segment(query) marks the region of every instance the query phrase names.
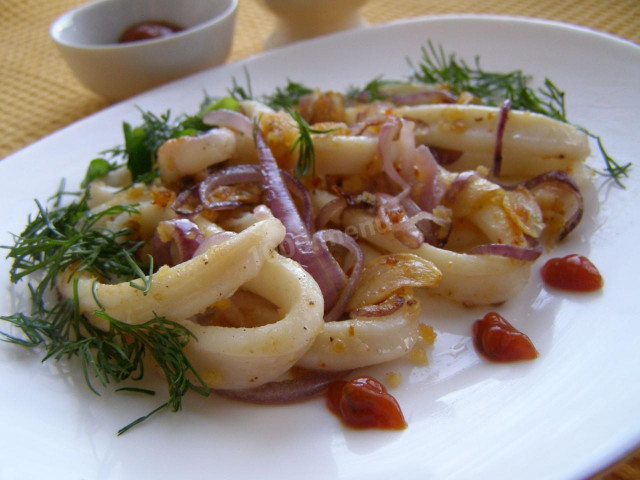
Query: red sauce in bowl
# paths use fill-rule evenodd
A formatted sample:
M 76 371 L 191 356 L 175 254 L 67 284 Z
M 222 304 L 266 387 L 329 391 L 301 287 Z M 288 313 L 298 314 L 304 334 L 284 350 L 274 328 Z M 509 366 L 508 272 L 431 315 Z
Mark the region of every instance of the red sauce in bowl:
M 159 22 L 144 22 L 133 25 L 126 29 L 119 38 L 119 43 L 127 43 L 155 39 L 165 37 L 173 34 L 182 30 L 182 28 L 167 22 L 157 21 Z

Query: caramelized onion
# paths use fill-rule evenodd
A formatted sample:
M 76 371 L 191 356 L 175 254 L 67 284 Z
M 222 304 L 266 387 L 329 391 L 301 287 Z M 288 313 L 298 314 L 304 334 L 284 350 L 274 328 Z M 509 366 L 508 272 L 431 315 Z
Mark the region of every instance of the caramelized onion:
M 401 308 L 404 304 L 405 300 L 401 295 L 395 294 L 378 304 L 369 305 L 354 309 L 349 314 L 350 318 L 363 317 L 378 317 L 390 315 Z
M 243 205 L 243 202 L 237 201 L 225 201 L 211 202 L 208 197 L 217 188 L 221 186 L 259 181 L 261 178 L 259 170 L 257 165 L 237 165 L 224 168 L 209 175 L 204 181 L 200 183 L 198 190 L 200 202 L 206 209 L 213 210 L 224 210 L 236 208 Z
M 563 239 L 580 223 L 584 210 L 584 200 L 581 192 L 576 184 L 566 172 L 559 170 L 547 172 L 530 179 L 522 184 L 526 188 L 532 191 L 541 186 L 547 183 L 554 183 L 568 190 L 574 197 L 577 205 L 575 211 L 567 217 L 563 226 L 558 236 L 558 241 Z
M 198 190 L 198 186 L 193 186 L 182 191 L 177 195 L 171 206 L 171 207 L 177 214 L 185 216 L 192 216 L 200 213 L 203 209 L 200 199 Z

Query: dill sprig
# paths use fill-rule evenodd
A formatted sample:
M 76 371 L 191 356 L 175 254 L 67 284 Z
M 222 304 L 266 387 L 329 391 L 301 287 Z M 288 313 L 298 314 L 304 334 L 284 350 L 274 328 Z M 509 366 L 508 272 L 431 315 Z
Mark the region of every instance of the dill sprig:
M 274 94 L 262 96 L 262 99 L 266 104 L 275 110 L 282 109 L 290 109 L 297 106 L 301 97 L 314 91 L 310 88 L 300 83 L 291 81 L 288 78 L 286 87 L 276 87 Z
M 291 153 L 298 148 L 299 154 L 295 172 L 297 177 L 301 177 L 305 176 L 311 172 L 315 177 L 315 151 L 311 134 L 323 134 L 332 132 L 336 129 L 316 129 L 310 126 L 298 112 L 290 109 L 285 109 L 298 125 L 299 134 L 292 146 Z
M 466 91 L 472 94 L 488 105 L 500 105 L 504 100 L 509 99 L 513 109 L 524 110 L 544 115 L 569 124 L 565 104 L 565 92 L 558 88 L 549 78 L 545 78 L 542 86 L 536 89 L 529 86 L 532 78 L 519 70 L 503 73 L 485 71 L 481 66 L 479 56 L 475 57 L 474 65 L 470 65 L 453 54 L 446 55 L 442 46 L 436 48 L 430 40 L 427 45 L 421 48 L 422 58 L 416 66 L 409 60 L 412 71 L 409 79 L 431 84 L 445 84 L 455 95 Z M 624 187 L 621 176 L 627 177 L 632 163 L 622 165 L 615 161 L 605 150 L 601 137 L 582 127 L 576 127 L 596 141 L 602 157 L 605 162 L 605 172 L 597 172 L 612 178 L 619 186 Z
M 143 272 L 142 265 L 133 259 L 142 242 L 129 240 L 130 231 L 126 229 L 112 231 L 100 224 L 103 218 L 124 213 L 133 214 L 139 213 L 134 205 L 120 205 L 111 207 L 97 213 L 91 213 L 88 207 L 88 194 L 86 190 L 79 201 L 49 210 L 36 201 L 38 212 L 20 235 L 14 235 L 15 245 L 1 247 L 9 250 L 7 257 L 13 259 L 10 275 L 11 282 L 16 283 L 28 276 L 40 274 L 38 285 L 28 284 L 31 300 L 31 314 L 18 313 L 0 318 L 20 330 L 21 336 L 0 331 L 0 336 L 5 341 L 26 347 L 44 346 L 45 352 L 43 360 L 59 360 L 75 357 L 79 359 L 87 386 L 96 394 L 95 379 L 104 386 L 112 382 L 141 379 L 144 374 L 144 359 L 147 354 L 151 355 L 166 376 L 169 398 L 164 404 L 120 430 L 119 435 L 167 406 L 174 411 L 181 409 L 181 398 L 190 390 L 208 396 L 209 390 L 184 354 L 184 348 L 193 335 L 187 328 L 161 317 L 156 317 L 134 325 L 122 322 L 105 313 L 94 291 L 94 298 L 100 309 L 91 314 L 109 327 L 104 331 L 94 326 L 85 315 L 80 314 L 77 287 L 78 276 L 84 271 L 102 279 L 123 277 L 134 279 L 129 284 L 147 294 L 153 282 L 153 260 L 149 262 L 148 275 Z M 70 275 L 73 286 L 73 298 L 62 299 L 47 307 L 46 298 L 60 274 Z M 61 189 L 52 198 L 55 207 L 65 193 Z M 188 375 L 196 379 L 196 384 L 189 380 Z
M 13 260 L 10 275 L 11 282 L 16 283 L 26 276 L 42 271 L 44 275 L 37 288 L 37 297 L 44 297 L 46 290 L 54 285 L 57 275 L 72 267 L 75 272 L 87 272 L 102 278 L 108 278 L 114 276 L 134 276 L 137 272 L 132 267 L 132 256 L 143 243 L 126 240 L 131 232 L 125 228 L 114 232 L 98 224 L 103 218 L 124 213 L 137 213 L 135 205 L 121 205 L 110 207 L 100 212 L 90 214 L 87 203 L 89 194 L 85 192 L 81 199 L 66 206 L 49 210 L 36 200 L 38 214 L 30 220 L 22 233 L 14 236 L 14 245 L 0 247 L 9 250 L 7 257 Z
M 168 400 L 147 414 L 135 420 L 118 431 L 120 435 L 162 409 L 169 407 L 175 412 L 181 409 L 181 399 L 190 390 L 205 396 L 209 394 L 209 389 L 185 356 L 184 348 L 193 335 L 188 329 L 176 323 L 157 316 L 145 322 L 133 325 L 118 321 L 101 310 L 94 312 L 95 316 L 107 322 L 108 330 L 97 329 L 78 309 L 77 278 L 74 282 L 74 295 L 72 299 L 63 299 L 48 310 L 35 290 L 31 288 L 32 300 L 32 315 L 20 313 L 0 318 L 12 324 L 22 332 L 23 337 L 0 332 L 4 341 L 27 347 L 43 346 L 45 350 L 42 362 L 52 359 L 56 361 L 73 358 L 79 359 L 86 384 L 94 394 L 100 395 L 93 383 L 96 379 L 104 387 L 113 382 L 118 383 L 128 379 L 136 381 L 144 377 L 144 358 L 148 353 L 165 374 L 168 387 Z M 149 394 L 154 392 L 146 389 L 130 388 L 120 389 Z M 196 383 L 188 379 L 189 374 L 194 376 Z

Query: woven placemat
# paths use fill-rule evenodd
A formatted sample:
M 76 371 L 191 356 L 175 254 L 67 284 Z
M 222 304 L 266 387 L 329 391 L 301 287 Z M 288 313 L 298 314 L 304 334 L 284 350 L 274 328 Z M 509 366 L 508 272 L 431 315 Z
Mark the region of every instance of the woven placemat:
M 62 13 L 85 2 L 81 0 L 0 0 L 0 133 L 0 159 L 38 139 L 107 106 L 107 101 L 86 89 L 75 79 L 50 40 L 48 30 L 52 21 Z M 640 43 L 640 0 L 540 0 L 533 2 L 526 0 L 393 0 L 370 0 L 362 9 L 363 17 L 372 25 L 404 18 L 455 13 L 475 13 L 535 17 L 567 22 L 606 32 Z M 239 0 L 239 6 L 235 37 L 229 62 L 261 52 L 264 41 L 276 25 L 275 18 L 257 0 Z M 640 478 L 640 448 L 595 478 L 610 480 L 628 480 Z
M 108 105 L 107 101 L 87 90 L 75 79 L 50 40 L 48 33 L 49 24 L 60 14 L 81 4 L 83 0 L 1 0 L 0 5 L 0 57 L 2 64 L 0 79 L 0 158 L 40 138 Z M 479 13 L 539 17 L 573 23 L 615 34 L 640 43 L 640 0 L 605 0 L 539 0 L 535 2 L 524 0 L 492 0 L 480 2 L 473 0 L 395 0 L 391 2 L 383 0 L 370 0 L 362 9 L 363 16 L 371 24 L 418 16 L 454 13 Z M 257 0 L 240 0 L 235 38 L 229 62 L 260 52 L 264 41 L 275 26 L 275 17 Z

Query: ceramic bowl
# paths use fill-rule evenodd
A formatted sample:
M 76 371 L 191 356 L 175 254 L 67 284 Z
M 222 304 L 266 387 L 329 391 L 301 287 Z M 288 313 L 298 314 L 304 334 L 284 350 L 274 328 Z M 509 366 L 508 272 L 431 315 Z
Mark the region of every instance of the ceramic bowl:
M 227 58 L 231 48 L 238 0 L 102 0 L 79 7 L 64 14 L 53 23 L 50 30 L 51 36 L 73 72 L 86 87 L 110 100 L 119 100 L 183 76 L 223 63 Z M 183 29 L 166 37 L 127 43 L 118 43 L 120 37 L 127 28 L 143 22 L 167 22 Z

